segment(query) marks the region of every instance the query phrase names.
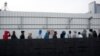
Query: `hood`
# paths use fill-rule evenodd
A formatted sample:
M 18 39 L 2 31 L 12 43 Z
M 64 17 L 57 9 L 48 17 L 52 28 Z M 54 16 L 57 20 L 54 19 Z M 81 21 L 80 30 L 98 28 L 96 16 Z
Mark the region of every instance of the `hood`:
M 10 32 L 8 31 L 6 31 L 5 30 L 4 35 L 6 35 Z

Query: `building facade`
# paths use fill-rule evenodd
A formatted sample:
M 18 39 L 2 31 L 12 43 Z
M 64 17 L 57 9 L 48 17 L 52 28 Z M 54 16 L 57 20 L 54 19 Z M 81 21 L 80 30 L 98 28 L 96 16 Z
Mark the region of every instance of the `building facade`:
M 75 31 L 80 32 L 78 31 L 82 32 L 83 29 L 95 29 L 97 32 L 99 28 L 100 30 L 100 6 L 99 6 L 100 4 L 95 4 L 97 3 L 93 2 L 89 4 L 90 12 L 88 13 L 83 14 L 81 13 L 77 14 L 61 13 L 54 13 L 38 12 L 25 12 L 9 11 L 0 11 L 0 37 L 2 38 L 3 33 L 5 30 L 9 30 L 12 34 L 12 31 L 16 31 L 17 36 L 19 37 L 20 35 L 20 31 L 23 30 L 25 31 L 26 39 L 28 35 L 28 33 L 30 33 L 31 32 L 34 37 L 32 38 L 36 38 L 38 34 L 39 29 L 42 29 L 43 31 L 43 37 L 45 33 L 48 29 L 51 30 L 56 30 L 58 33 L 58 37 L 59 37 L 61 32 L 64 31 L 66 31 L 68 33 L 69 30 L 73 31 L 71 32 Z

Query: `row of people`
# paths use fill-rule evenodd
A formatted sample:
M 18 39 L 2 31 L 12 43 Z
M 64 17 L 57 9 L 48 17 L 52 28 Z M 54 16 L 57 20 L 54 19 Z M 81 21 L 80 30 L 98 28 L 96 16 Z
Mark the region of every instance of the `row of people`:
M 80 32 L 77 33 L 75 30 L 73 36 L 71 31 L 69 31 L 68 35 L 67 33 L 68 38 L 87 38 L 87 31 L 84 29 L 82 33 Z M 48 30 L 45 34 L 44 39 L 49 39 L 51 37 L 55 39 L 59 38 L 57 36 L 57 31 L 52 31 L 54 30 L 50 31 Z M 9 31 L 5 31 L 3 37 L 3 39 L 7 40 L 9 36 L 10 37 L 11 35 L 11 39 L 18 39 L 16 35 L 16 33 L 17 32 L 13 31 L 12 36 Z M 97 35 L 96 31 L 92 29 L 89 29 L 89 32 L 88 37 L 89 37 L 93 38 L 94 36 L 94 38 L 99 37 L 100 37 L 100 33 Z M 25 34 L 24 36 L 25 31 L 21 31 L 20 39 L 25 39 Z M 65 38 L 66 32 L 67 31 L 62 31 L 61 35 L 60 33 L 60 38 Z M 42 38 L 42 30 L 39 30 L 39 34 L 38 38 Z M 28 38 L 28 39 L 32 39 L 32 33 L 29 33 Z

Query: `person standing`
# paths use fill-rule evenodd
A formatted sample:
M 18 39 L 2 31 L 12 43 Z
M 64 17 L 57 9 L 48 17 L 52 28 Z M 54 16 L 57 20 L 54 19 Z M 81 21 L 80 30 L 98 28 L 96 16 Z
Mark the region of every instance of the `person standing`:
M 50 31 L 48 30 L 45 34 L 44 39 L 49 39 Z
M 79 37 L 77 36 L 77 32 L 75 30 L 74 33 L 72 37 L 75 38 Z
M 98 37 L 100 40 L 100 28 L 98 31 Z
M 17 39 L 17 37 L 15 31 L 13 31 L 13 33 L 11 37 L 11 39 Z
M 53 38 L 54 32 L 54 30 L 52 29 L 48 30 L 50 31 L 49 38 Z
M 65 30 L 64 32 L 63 30 L 60 36 L 61 39 L 64 39 L 66 34 Z
M 68 38 L 71 38 L 71 31 L 69 31 L 68 36 Z
M 28 38 L 28 39 L 32 39 L 32 33 L 29 33 Z
M 25 39 L 24 31 L 21 31 L 20 39 Z
M 94 29 L 93 34 L 93 38 L 97 38 L 97 33 Z
M 6 41 L 8 41 L 8 37 L 10 37 L 10 32 L 9 31 L 5 31 L 3 36 L 3 40 Z
M 53 39 L 57 39 L 57 31 L 54 31 Z
M 37 38 L 42 39 L 42 30 L 39 30 Z
M 89 29 L 89 33 L 88 36 L 89 38 L 93 38 L 93 29 Z
M 82 33 L 83 38 L 87 38 L 87 32 L 85 28 Z
M 78 33 L 78 38 L 83 38 L 82 34 L 79 32 Z

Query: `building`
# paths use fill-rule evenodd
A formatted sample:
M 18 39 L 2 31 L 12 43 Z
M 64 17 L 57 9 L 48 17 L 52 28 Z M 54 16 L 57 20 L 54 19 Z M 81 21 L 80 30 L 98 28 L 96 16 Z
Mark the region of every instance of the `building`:
M 18 37 L 20 36 L 20 32 L 21 30 L 25 30 L 26 34 L 25 32 L 26 38 L 28 34 L 29 33 L 32 32 L 35 39 L 38 34 L 38 30 L 41 29 L 43 30 L 43 33 L 44 31 L 43 36 L 47 29 L 52 29 L 57 31 L 58 33 L 58 38 L 60 34 L 64 29 L 68 34 L 69 29 L 70 30 L 75 31 L 73 30 L 82 31 L 83 29 L 87 29 L 87 30 L 91 28 L 96 30 L 96 32 L 99 28 L 100 30 L 100 4 L 96 4 L 96 2 L 93 2 L 89 4 L 89 6 L 90 12 L 88 13 L 83 14 L 81 13 L 77 14 L 63 13 L 54 13 L 38 12 L 25 12 L 9 11 L 0 11 L 0 36 L 2 39 L 3 32 L 6 30 L 8 30 L 12 32 L 14 29 L 16 32 Z
M 96 12 L 96 14 L 99 13 L 100 13 L 100 4 L 96 4 L 96 1 L 93 2 L 92 1 L 89 5 L 90 14 L 91 13 L 95 14 Z

